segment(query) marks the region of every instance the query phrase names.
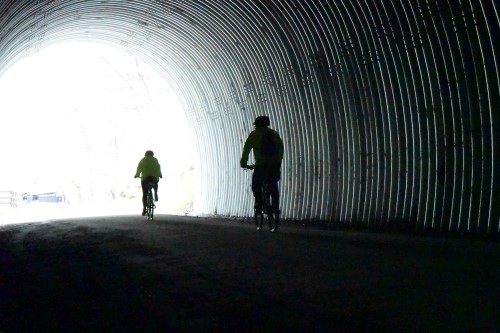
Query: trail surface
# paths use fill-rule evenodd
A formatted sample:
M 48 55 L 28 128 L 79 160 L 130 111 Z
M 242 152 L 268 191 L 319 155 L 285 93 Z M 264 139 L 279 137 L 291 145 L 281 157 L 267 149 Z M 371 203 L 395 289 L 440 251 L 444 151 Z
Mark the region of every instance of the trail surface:
M 139 216 L 88 218 L 0 226 L 0 332 L 154 332 L 266 332 L 270 331 L 365 332 L 500 331 L 500 244 L 492 242 L 367 233 L 318 230 L 284 225 L 275 235 L 265 229 L 257 233 L 251 223 L 233 220 L 159 215 L 153 223 Z

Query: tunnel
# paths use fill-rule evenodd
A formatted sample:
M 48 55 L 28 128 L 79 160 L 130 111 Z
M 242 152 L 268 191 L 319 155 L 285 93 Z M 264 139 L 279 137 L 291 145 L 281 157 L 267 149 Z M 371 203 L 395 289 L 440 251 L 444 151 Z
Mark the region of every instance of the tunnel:
M 500 129 L 498 47 L 499 25 L 498 2 L 488 0 L 344 1 L 320 0 L 165 0 L 143 1 L 104 0 L 1 0 L 0 5 L 0 76 L 17 62 L 49 46 L 77 41 L 99 42 L 119 48 L 148 63 L 172 86 L 181 102 L 188 121 L 195 148 L 195 184 L 194 209 L 197 214 L 243 217 L 252 215 L 253 207 L 249 173 L 240 168 L 239 162 L 244 142 L 257 115 L 268 115 L 271 120 L 271 127 L 279 132 L 285 145 L 280 186 L 282 218 L 292 220 L 322 221 L 328 224 L 374 228 L 399 227 L 441 232 L 462 232 L 498 234 L 500 230 L 499 163 L 498 133 Z

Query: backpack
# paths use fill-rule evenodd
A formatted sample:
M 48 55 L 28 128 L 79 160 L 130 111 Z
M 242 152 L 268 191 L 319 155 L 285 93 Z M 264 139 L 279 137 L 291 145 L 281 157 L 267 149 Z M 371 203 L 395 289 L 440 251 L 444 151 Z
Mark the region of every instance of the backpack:
M 271 156 L 273 156 L 277 154 L 277 147 L 271 131 L 265 131 L 263 135 L 261 140 L 260 149 L 261 154 Z

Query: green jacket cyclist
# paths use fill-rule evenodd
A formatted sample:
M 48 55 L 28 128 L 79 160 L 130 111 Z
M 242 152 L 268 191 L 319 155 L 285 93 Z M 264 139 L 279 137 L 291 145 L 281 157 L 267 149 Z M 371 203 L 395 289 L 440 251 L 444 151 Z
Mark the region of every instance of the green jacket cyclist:
M 153 151 L 149 150 L 145 152 L 145 157 L 141 159 L 137 167 L 137 170 L 134 178 L 141 178 L 141 185 L 143 193 L 142 199 L 143 207 L 142 215 L 144 216 L 146 212 L 146 202 L 148 187 L 148 185 L 150 182 L 153 186 L 155 198 L 155 201 L 158 201 L 158 186 L 159 178 L 162 178 L 161 168 L 159 162 L 154 156 Z

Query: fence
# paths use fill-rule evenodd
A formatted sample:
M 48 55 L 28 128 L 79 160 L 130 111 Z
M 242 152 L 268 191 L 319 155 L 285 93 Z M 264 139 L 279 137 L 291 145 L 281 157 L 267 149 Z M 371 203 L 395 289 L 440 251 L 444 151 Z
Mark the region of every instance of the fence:
M 8 205 L 11 207 L 17 207 L 21 204 L 22 200 L 22 198 L 21 194 L 13 191 L 0 191 L 0 205 Z

